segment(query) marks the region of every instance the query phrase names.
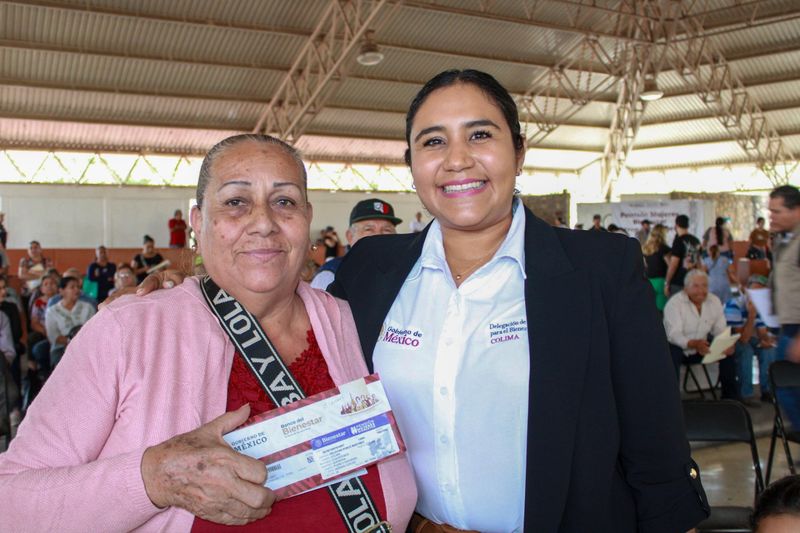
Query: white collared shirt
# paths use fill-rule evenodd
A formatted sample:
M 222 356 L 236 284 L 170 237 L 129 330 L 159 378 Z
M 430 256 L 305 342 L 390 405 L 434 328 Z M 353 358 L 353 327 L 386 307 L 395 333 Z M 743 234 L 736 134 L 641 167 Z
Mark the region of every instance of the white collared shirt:
M 513 219 L 508 235 L 492 259 L 456 287 L 444 255 L 439 221 L 432 222 L 419 260 L 411 270 L 387 316 L 374 351 L 374 366 L 384 383 L 408 450 L 419 492 L 417 510 L 429 519 L 464 529 L 492 532 L 523 531 L 529 376 L 529 349 L 524 288 L 524 244 L 525 212 L 515 200 Z
M 698 311 L 695 305 L 688 297 L 685 291 L 682 291 L 669 299 L 664 309 L 664 324 L 667 337 L 669 342 L 683 348 L 684 354 L 689 355 L 695 354 L 697 350 L 686 348 L 690 340 L 701 339 L 705 340 L 709 333 L 716 337 L 727 328 L 723 305 L 715 295 L 709 293 L 701 307 L 701 312 Z

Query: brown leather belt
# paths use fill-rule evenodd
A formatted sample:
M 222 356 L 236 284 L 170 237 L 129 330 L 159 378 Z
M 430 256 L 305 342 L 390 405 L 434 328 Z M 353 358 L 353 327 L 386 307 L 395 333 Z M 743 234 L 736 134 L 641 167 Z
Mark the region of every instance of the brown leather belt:
M 446 524 L 439 524 L 432 521 L 415 512 L 412 516 L 409 524 L 408 531 L 410 533 L 478 533 L 480 532 L 469 530 L 462 530 Z

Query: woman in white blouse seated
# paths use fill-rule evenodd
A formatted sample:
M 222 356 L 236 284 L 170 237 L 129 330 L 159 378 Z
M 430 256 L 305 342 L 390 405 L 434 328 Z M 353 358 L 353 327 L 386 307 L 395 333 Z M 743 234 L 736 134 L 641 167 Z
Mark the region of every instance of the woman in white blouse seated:
M 86 323 L 95 313 L 95 309 L 91 304 L 79 300 L 80 292 L 80 282 L 77 277 L 66 276 L 59 282 L 59 293 L 62 299 L 47 309 L 45 316 L 45 325 L 48 339 L 50 343 L 50 361 L 51 369 L 55 367 L 63 355 L 67 345 L 76 332 L 76 328 Z
M 692 364 L 700 363 L 704 355 L 709 353 L 711 339 L 724 331 L 727 327 L 723 305 L 717 296 L 709 293 L 708 275 L 703 271 L 695 269 L 688 272 L 684 281 L 684 289 L 669 300 L 664 309 L 664 324 L 677 375 L 679 376 L 681 363 Z M 728 356 L 720 361 L 719 368 L 723 398 L 739 399 L 736 381 L 736 367 L 733 356 L 734 350 L 732 346 L 724 353 Z

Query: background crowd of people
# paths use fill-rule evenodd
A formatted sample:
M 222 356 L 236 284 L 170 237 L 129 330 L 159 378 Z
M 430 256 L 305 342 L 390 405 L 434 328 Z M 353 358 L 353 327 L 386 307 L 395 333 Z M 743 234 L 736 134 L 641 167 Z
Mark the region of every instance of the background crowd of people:
M 148 274 L 170 265 L 157 251 L 153 237 L 145 235 L 141 252 L 135 255 L 129 263 L 122 262 L 117 264 L 109 260 L 107 247 L 101 245 L 96 248 L 94 258 L 88 258 L 84 267 L 72 266 L 61 271 L 55 268 L 53 260 L 47 256 L 38 240 L 31 240 L 26 253 L 19 261 L 16 275 L 21 284 L 21 291 L 17 292 L 9 283 L 9 262 L 3 242 L 8 234 L 0 212 L 0 349 L 4 356 L 0 364 L 0 370 L 6 379 L 0 380 L 4 394 L 0 394 L 3 399 L 8 398 L 10 421 L 0 416 L 0 424 L 11 424 L 10 428 L 0 427 L 0 433 L 13 435 L 25 411 L 62 357 L 67 346 L 82 326 L 97 312 L 98 306 L 117 290 L 133 287 Z M 171 246 L 185 247 L 186 225 L 179 210 L 169 222 L 171 233 Z
M 689 216 L 679 215 L 675 221 L 675 236 L 671 246 L 667 241 L 668 227 L 645 220 L 636 236 L 641 242 L 646 274 L 655 291 L 657 307 L 664 313 L 664 323 L 677 371 L 681 365 L 696 364 L 709 352 L 711 339 L 729 327 L 740 338 L 719 364 L 723 398 L 739 400 L 751 405 L 756 404 L 759 398 L 753 398 L 753 358 L 757 357 L 759 369 L 760 401 L 771 402 L 767 371 L 771 362 L 800 355 L 796 329 L 800 316 L 796 309 L 800 294 L 799 256 L 796 252 L 800 220 L 800 198 L 797 188 L 787 185 L 775 189 L 770 195 L 771 232 L 765 229 L 765 219 L 758 216 L 747 239 L 745 259 L 762 262 L 763 271 L 750 273 L 746 267 L 741 277 L 740 266 L 734 262 L 734 237 L 729 229 L 730 219 L 721 216 L 699 237 L 689 233 Z M 771 288 L 771 296 L 780 325 L 767 325 L 748 296 L 748 290 Z M 784 345 L 779 348 L 778 340 L 785 337 Z

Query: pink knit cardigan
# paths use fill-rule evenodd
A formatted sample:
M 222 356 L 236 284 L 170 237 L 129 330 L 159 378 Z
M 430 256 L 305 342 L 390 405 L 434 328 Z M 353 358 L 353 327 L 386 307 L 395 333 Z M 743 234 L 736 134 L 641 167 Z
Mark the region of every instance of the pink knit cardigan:
M 194 516 L 179 508 L 157 509 L 147 497 L 139 470 L 144 449 L 206 423 L 225 412 L 227 387 L 234 349 L 203 300 L 197 279 L 190 279 L 175 289 L 159 291 L 146 297 L 123 297 L 91 319 L 69 346 L 65 356 L 30 409 L 8 451 L 0 455 L 0 531 L 190 531 Z M 337 385 L 367 375 L 350 309 L 344 302 L 302 283 L 297 288 L 333 380 Z M 413 475 L 404 455 L 378 465 L 389 519 L 396 531 L 404 531 L 417 499 Z

